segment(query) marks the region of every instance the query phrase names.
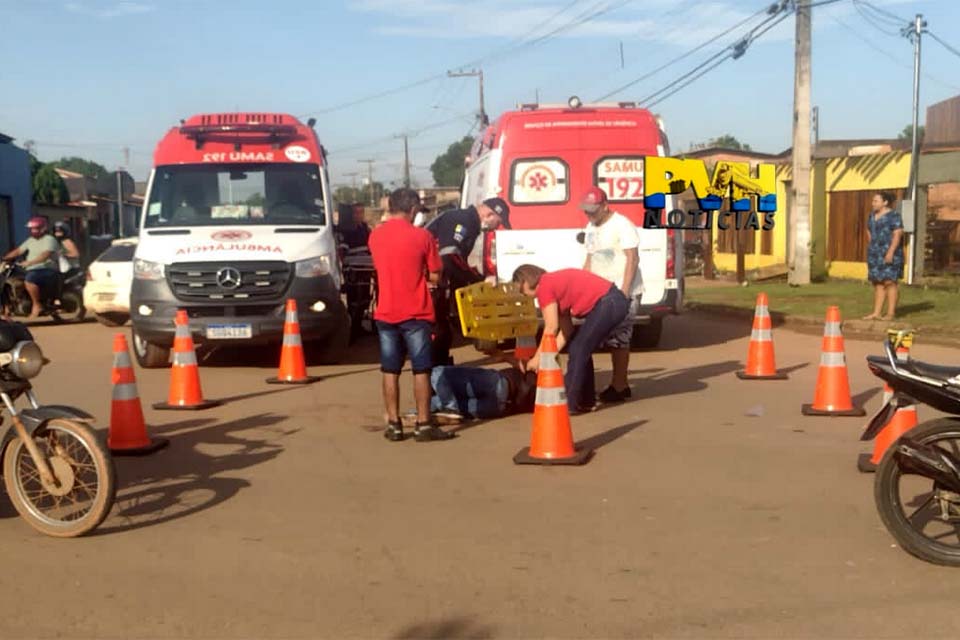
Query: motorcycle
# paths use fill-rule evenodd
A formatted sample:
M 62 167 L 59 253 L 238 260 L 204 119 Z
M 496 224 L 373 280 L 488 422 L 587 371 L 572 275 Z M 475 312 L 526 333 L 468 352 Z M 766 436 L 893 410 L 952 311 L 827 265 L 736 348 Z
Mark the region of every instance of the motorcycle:
M 74 269 L 64 274 L 59 274 L 57 289 L 51 297 L 50 292 L 43 292 L 41 315 L 49 316 L 56 322 L 79 322 L 83 320 L 86 312 L 83 302 L 83 289 L 85 285 L 85 273 L 79 269 Z M 30 315 L 32 308 L 32 302 L 25 288 L 26 271 L 15 262 L 5 261 L 0 264 L 0 297 L 4 311 L 11 316 L 25 317 Z
M 909 346 L 914 332 L 891 330 L 885 343 L 885 357 L 869 356 L 866 361 L 872 373 L 886 382 L 895 393 L 870 421 L 861 438 L 865 441 L 873 440 L 899 408 L 915 404 L 924 404 L 952 416 L 926 421 L 909 430 L 888 448 L 877 468 L 874 489 L 876 507 L 886 528 L 905 551 L 928 562 L 951 566 L 960 566 L 960 368 L 930 364 L 910 359 L 898 361 L 894 354 L 899 346 Z
M 6 492 L 15 509 L 32 527 L 45 534 L 57 537 L 75 537 L 90 532 L 104 520 L 112 507 L 116 491 L 115 472 L 111 456 L 90 426 L 94 417 L 79 409 L 62 405 L 41 405 L 29 381 L 36 377 L 48 361 L 25 325 L 0 321 L 0 401 L 12 424 L 0 432 L 0 450 L 2 454 L 2 471 Z M 24 397 L 29 406 L 18 410 L 15 402 Z

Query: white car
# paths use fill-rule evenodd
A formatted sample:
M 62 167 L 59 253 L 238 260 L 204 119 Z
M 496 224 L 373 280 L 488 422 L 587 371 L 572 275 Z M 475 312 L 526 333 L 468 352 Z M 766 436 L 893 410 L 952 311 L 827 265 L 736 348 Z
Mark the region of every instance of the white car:
M 88 267 L 84 292 L 84 305 L 86 309 L 95 313 L 98 321 L 104 325 L 114 327 L 123 325 L 129 320 L 130 314 L 129 308 L 131 283 L 133 278 L 133 258 L 138 242 L 137 238 L 126 238 L 113 241 L 110 247 L 92 262 Z

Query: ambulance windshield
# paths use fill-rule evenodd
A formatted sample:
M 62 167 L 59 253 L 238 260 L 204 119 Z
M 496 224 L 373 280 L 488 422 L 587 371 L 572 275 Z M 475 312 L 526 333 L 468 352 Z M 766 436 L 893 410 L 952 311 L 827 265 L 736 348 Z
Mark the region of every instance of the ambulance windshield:
M 150 193 L 145 224 L 146 228 L 251 224 L 276 225 L 325 224 L 326 214 L 319 170 L 314 164 L 271 164 L 191 165 L 163 166 L 156 169 Z

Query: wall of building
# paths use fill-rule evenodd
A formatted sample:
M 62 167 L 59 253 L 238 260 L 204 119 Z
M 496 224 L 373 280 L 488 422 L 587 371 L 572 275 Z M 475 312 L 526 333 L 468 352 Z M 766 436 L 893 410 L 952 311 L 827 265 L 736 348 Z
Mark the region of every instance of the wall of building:
M 896 152 L 818 160 L 813 164 L 811 172 L 811 229 L 813 265 L 812 272 L 814 276 L 824 273 L 830 277 L 866 279 L 867 271 L 865 261 L 830 261 L 827 254 L 830 224 L 830 194 L 835 192 L 897 189 L 906 188 L 910 167 L 910 153 Z M 789 206 L 788 196 L 792 180 L 792 170 L 787 164 L 777 168 L 777 198 L 778 208 L 774 230 L 772 255 L 761 255 L 759 233 L 755 243 L 756 252 L 745 256 L 745 268 L 749 270 L 787 264 L 787 244 L 789 233 L 786 217 Z M 733 272 L 736 267 L 736 254 L 715 252 L 714 260 L 717 268 Z M 867 211 L 858 212 L 838 211 L 835 215 L 851 216 L 855 215 L 866 216 Z
M 0 229 L 0 244 L 9 242 L 10 246 L 18 244 L 26 238 L 26 224 L 31 214 L 32 188 L 28 155 L 26 151 L 10 143 L 0 143 L 0 197 L 10 204 L 9 229 Z M 0 250 L 5 251 L 9 248 L 0 246 Z M 6 222 L 0 221 L 0 225 L 6 225 Z

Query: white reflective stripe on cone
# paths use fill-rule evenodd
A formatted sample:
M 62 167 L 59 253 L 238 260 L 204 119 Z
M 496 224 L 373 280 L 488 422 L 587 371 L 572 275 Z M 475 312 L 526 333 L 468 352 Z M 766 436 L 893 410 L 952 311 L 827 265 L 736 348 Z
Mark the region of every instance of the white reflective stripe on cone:
M 557 353 L 541 353 L 540 358 L 540 370 L 559 370 L 560 368 L 557 358 Z
M 190 331 L 188 325 L 177 325 L 175 335 L 175 337 L 181 338 L 186 337 L 190 337 Z
M 841 323 L 837 322 L 826 322 L 823 336 L 834 337 L 842 336 L 841 329 Z
M 137 399 L 138 395 L 136 385 L 135 383 L 115 384 L 112 394 L 112 399 L 121 401 Z
M 905 349 L 896 349 L 896 357 L 898 361 L 905 362 L 909 360 L 909 351 Z
M 566 396 L 565 389 L 561 387 L 555 388 L 543 388 L 537 387 L 535 403 L 541 406 L 553 406 L 566 405 Z
M 113 368 L 132 368 L 132 362 L 130 356 L 128 352 L 124 351 L 125 352 L 119 352 L 114 354 L 114 359 Z
M 755 317 L 769 317 L 768 307 L 764 305 L 756 306 Z
M 301 336 L 298 334 L 283 334 L 282 346 L 302 346 Z
M 185 353 L 174 353 L 173 364 L 175 366 L 184 366 L 197 365 L 196 353 L 192 351 Z
M 751 333 L 751 341 L 772 341 L 772 331 L 769 329 L 753 329 Z
M 821 352 L 820 366 L 835 367 L 845 366 L 845 357 L 843 352 Z
M 285 322 L 289 324 L 293 323 L 294 324 L 298 324 L 297 313 L 296 311 L 287 311 L 285 318 Z

